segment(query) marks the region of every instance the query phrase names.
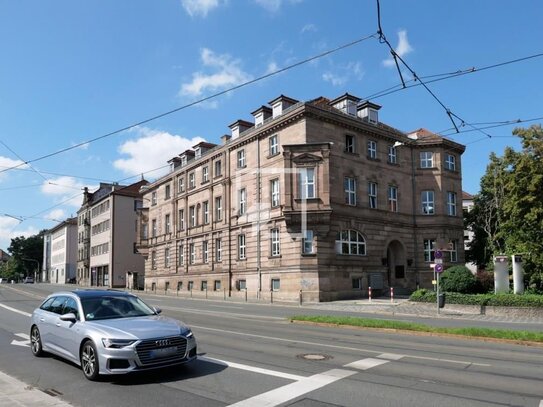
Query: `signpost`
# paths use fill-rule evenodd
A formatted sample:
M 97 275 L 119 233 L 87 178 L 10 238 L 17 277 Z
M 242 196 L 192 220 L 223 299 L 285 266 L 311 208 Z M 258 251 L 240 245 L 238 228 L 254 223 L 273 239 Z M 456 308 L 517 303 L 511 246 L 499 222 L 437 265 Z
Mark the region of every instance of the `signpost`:
M 436 294 L 437 312 L 439 315 L 439 279 L 440 275 L 443 271 L 443 252 L 440 250 L 436 250 L 434 253 L 434 258 L 435 264 L 434 269 L 434 273 L 436 276 Z

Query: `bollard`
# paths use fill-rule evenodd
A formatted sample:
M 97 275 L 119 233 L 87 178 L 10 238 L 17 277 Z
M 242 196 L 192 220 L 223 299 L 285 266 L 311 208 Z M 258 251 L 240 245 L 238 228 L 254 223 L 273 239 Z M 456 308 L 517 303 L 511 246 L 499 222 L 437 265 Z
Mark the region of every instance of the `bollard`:
M 193 297 L 192 288 L 190 290 L 190 298 L 192 298 Z
M 299 304 L 301 307 L 302 303 L 302 291 L 300 288 L 299 293 Z
M 226 290 L 224 287 L 223 292 L 223 298 L 226 302 Z
M 390 299 L 391 303 L 394 303 L 394 288 L 392 287 L 390 287 Z
M 245 289 L 245 302 L 247 302 L 247 289 Z
M 273 305 L 273 289 L 270 289 L 270 301 Z
M 369 301 L 371 304 L 372 298 L 372 291 L 371 286 L 369 287 L 368 288 Z
M 208 292 L 207 287 L 206 285 L 205 292 L 205 298 L 208 299 Z

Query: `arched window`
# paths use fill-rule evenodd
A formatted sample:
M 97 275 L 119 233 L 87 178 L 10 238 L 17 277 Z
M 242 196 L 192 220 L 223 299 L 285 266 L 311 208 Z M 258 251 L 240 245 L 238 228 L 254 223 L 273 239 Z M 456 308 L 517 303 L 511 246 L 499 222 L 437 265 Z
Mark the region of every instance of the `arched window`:
M 343 230 L 337 234 L 336 243 L 336 251 L 338 254 L 351 255 L 366 255 L 366 243 L 364 238 L 362 234 L 355 230 Z

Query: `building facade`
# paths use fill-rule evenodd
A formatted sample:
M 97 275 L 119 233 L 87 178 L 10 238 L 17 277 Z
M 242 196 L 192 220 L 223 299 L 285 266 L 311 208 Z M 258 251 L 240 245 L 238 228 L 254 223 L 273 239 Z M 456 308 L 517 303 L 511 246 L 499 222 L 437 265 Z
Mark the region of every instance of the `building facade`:
M 77 282 L 82 285 L 89 286 L 120 287 L 131 286 L 126 276 L 135 276 L 142 275 L 144 271 L 144 258 L 135 250 L 137 213 L 143 202 L 139 191 L 142 186 L 146 185 L 148 181 L 143 180 L 127 186 L 102 183 L 98 189 L 92 193 L 85 188 L 83 204 L 78 212 L 77 225 Z
M 219 291 L 231 296 L 249 295 L 259 297 L 271 296 L 286 300 L 324 301 L 365 296 L 369 288 L 384 291 L 391 287 L 406 291 L 432 285 L 434 252 L 438 249 L 445 251 L 445 263 L 463 263 L 463 223 L 461 206 L 461 156 L 465 147 L 423 129 L 407 134 L 379 122 L 379 106 L 346 93 L 333 101 L 323 97 L 304 103 L 282 95 L 251 113 L 255 122 L 239 120 L 230 125 L 231 134 L 223 137 L 222 145 L 201 143 L 170 160 L 171 172 L 146 187 L 140 221 L 138 250 L 145 256 L 145 285 L 152 290 Z
M 46 232 L 43 238 L 44 244 L 42 274 L 42 281 L 57 284 L 75 283 L 77 263 L 77 220 L 74 218 L 69 218 Z

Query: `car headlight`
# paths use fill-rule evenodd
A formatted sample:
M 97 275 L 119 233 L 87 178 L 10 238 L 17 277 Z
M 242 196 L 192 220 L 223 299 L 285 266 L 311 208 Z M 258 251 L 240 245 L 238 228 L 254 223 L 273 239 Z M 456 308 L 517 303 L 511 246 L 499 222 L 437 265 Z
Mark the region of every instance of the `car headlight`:
M 181 331 L 181 335 L 186 337 L 188 339 L 192 338 L 194 335 L 191 329 L 187 328 L 187 329 Z
M 123 348 L 129 346 L 135 342 L 137 342 L 135 340 L 125 339 L 121 339 L 103 338 L 102 341 L 104 347 L 109 348 L 117 348 L 115 349 Z

